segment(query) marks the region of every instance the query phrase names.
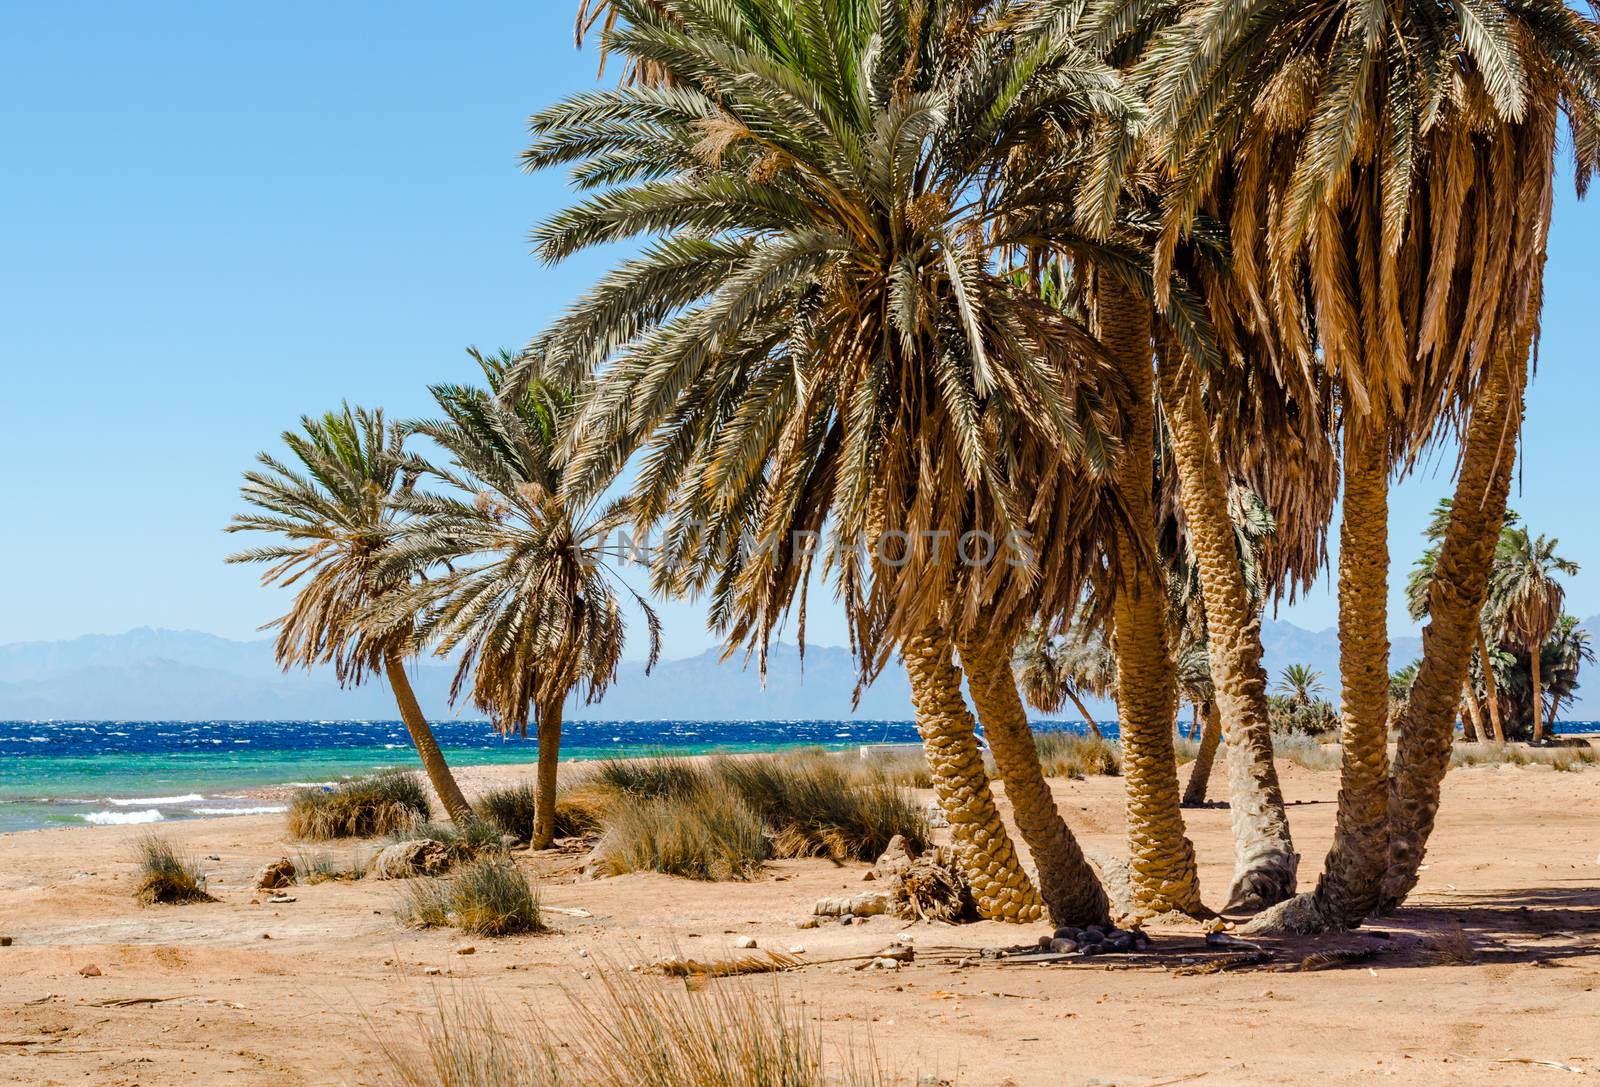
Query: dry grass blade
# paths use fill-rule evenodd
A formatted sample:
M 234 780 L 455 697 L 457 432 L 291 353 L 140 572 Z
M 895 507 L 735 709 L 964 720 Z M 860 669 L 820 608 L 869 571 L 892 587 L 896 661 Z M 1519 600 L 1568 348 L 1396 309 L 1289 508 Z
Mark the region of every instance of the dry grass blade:
M 167 840 L 151 833 L 141 838 L 137 845 L 139 869 L 139 877 L 133 893 L 135 898 L 144 905 L 179 904 L 217 901 L 205 889 L 206 879 L 195 862 L 181 853 Z
M 672 977 L 728 977 L 780 972 L 806 965 L 804 961 L 794 956 L 774 951 L 761 951 L 745 955 L 738 955 L 712 960 L 702 960 L 679 956 L 653 961 L 640 967 L 640 972 Z

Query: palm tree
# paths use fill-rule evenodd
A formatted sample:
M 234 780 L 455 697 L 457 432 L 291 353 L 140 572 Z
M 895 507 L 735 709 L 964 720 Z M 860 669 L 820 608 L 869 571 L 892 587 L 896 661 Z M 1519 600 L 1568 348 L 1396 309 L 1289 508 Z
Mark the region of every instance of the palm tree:
M 1148 52 L 1152 105 L 1173 182 L 1160 267 L 1207 200 L 1227 194 L 1235 275 L 1242 279 L 1244 311 L 1279 326 L 1295 365 L 1311 365 L 1317 348 L 1340 387 L 1345 487 L 1339 578 L 1344 727 L 1341 803 L 1334 847 L 1314 895 L 1261 921 L 1262 928 L 1353 924 L 1413 875 L 1432 822 L 1510 473 L 1507 437 L 1518 425 L 1530 347 L 1536 331 L 1558 109 L 1566 108 L 1580 128 L 1592 122 L 1592 89 L 1600 84 L 1600 39 L 1592 22 L 1558 4 L 1436 3 L 1417 0 L 1358 8 L 1328 0 L 1249 11 L 1228 0 L 1193 4 Z M 1456 501 L 1439 560 L 1450 593 L 1438 592 L 1390 786 L 1387 753 L 1387 476 L 1396 459 L 1415 455 L 1443 421 L 1467 420 Z M 1580 149 L 1580 185 L 1590 171 L 1590 149 Z
M 1539 743 L 1544 739 L 1541 664 L 1544 646 L 1556 632 L 1562 615 L 1564 588 L 1557 578 L 1577 574 L 1579 564 L 1554 554 L 1559 541 L 1540 535 L 1535 537 L 1524 527 L 1511 527 L 1502 534 L 1491 575 L 1489 591 L 1494 622 L 1505 634 L 1507 639 L 1529 654 L 1533 700 L 1533 743 Z
M 1078 903 L 1099 901 L 1098 882 L 1048 798 L 1009 670 L 1013 640 L 1034 616 L 1066 613 L 1092 568 L 1100 523 L 1122 511 L 1106 499 L 1123 388 L 1087 330 L 991 263 L 1032 243 L 1038 206 L 1060 207 L 1063 188 L 1013 183 L 1023 148 L 1043 130 L 1110 122 L 1137 111 L 1112 72 L 1086 62 L 1061 30 L 1039 17 L 998 23 L 947 0 L 910 14 L 902 3 L 797 3 L 767 11 L 700 0 L 672 0 L 666 14 L 639 0 L 619 0 L 606 47 L 631 63 L 658 65 L 662 84 L 586 94 L 536 116 L 529 166 L 572 163 L 580 186 L 608 188 L 538 227 L 534 240 L 546 260 L 646 233 L 659 238 L 607 276 L 560 319 L 538 345 L 544 358 L 594 382 L 574 429 L 564 488 L 575 495 L 600 489 L 637 454 L 636 519 L 665 529 L 656 583 L 663 591 L 710 594 L 713 627 L 763 660 L 771 633 L 797 603 L 803 632 L 805 579 L 819 559 L 843 598 L 866 680 L 899 648 L 905 659 L 938 791 L 985 916 L 1031 920 L 1042 908 L 993 806 L 953 658 L 957 646 L 973 680 L 1000 768 L 1046 885 L 1086 888 Z M 1000 576 L 968 576 L 951 546 L 880 549 L 887 532 L 920 542 L 1036 531 L 1053 545 Z M 829 527 L 828 547 L 813 553 L 787 544 Z
M 1287 698 L 1295 706 L 1308 706 L 1325 694 L 1327 689 L 1322 683 L 1322 673 L 1302 664 L 1296 663 L 1285 666 L 1274 692 Z
M 1409 614 L 1413 621 L 1420 622 L 1428 618 L 1432 582 L 1438 562 L 1439 544 L 1448 530 L 1453 502 L 1445 497 L 1436 507 L 1425 533 L 1430 544 L 1414 563 L 1406 584 L 1406 596 Z M 1489 644 L 1484 630 L 1493 621 L 1489 613 L 1493 602 L 1486 600 L 1480 612 L 1480 621 L 1476 639 L 1477 661 L 1485 686 L 1489 720 L 1493 732 L 1485 737 L 1504 743 L 1506 735 L 1502 720 L 1495 670 L 1491 664 Z M 1508 507 L 1503 524 L 1508 527 L 1517 524 L 1518 515 Z M 1477 699 L 1469 676 L 1467 705 L 1471 708 Z
M 1553 728 L 1562 701 L 1571 698 L 1578 688 L 1578 676 L 1583 664 L 1595 662 L 1591 633 L 1578 626 L 1578 620 L 1570 615 L 1564 615 L 1558 623 L 1556 630 L 1544 647 L 1541 674 L 1547 677 L 1546 684 L 1551 694 L 1549 717 Z
M 1180 653 L 1178 661 L 1178 679 L 1180 694 L 1193 704 L 1196 724 L 1200 727 L 1200 743 L 1181 801 L 1184 807 L 1196 807 L 1204 805 L 1215 756 L 1221 737 L 1222 716 L 1219 709 L 1206 645 L 1196 642 Z
M 1076 708 L 1090 733 L 1097 738 L 1103 738 L 1098 724 L 1082 700 L 1081 677 L 1069 668 L 1067 647 L 1050 636 L 1042 624 L 1035 624 L 1019 641 L 1013 660 L 1013 666 L 1021 694 L 1027 702 L 1042 713 L 1052 715 L 1059 713 L 1069 702 Z
M 261 579 L 264 585 L 298 586 L 290 611 L 268 626 L 277 628 L 275 659 L 284 669 L 332 664 L 340 686 L 357 686 L 373 672 L 384 673 L 431 784 L 453 822 L 471 823 L 474 814 L 455 781 L 411 687 L 404 660 L 416 651 L 417 637 L 408 623 L 394 623 L 379 632 L 362 621 L 369 608 L 402 592 L 417 573 L 416 567 L 388 563 L 395 531 L 403 524 L 390 503 L 410 491 L 423 464 L 405 451 L 403 428 L 385 422 L 383 411 L 346 406 L 340 411 L 302 419 L 302 432 L 285 431 L 283 440 L 300 467 L 294 469 L 265 451 L 257 456 L 262 468 L 246 472 L 241 497 L 258 511 L 236 515 L 226 531 L 260 531 L 281 535 L 286 542 L 230 554 L 228 563 L 270 563 Z
M 647 672 L 659 656 L 660 627 L 651 605 L 620 578 L 611 562 L 618 532 L 630 521 L 627 500 L 573 504 L 560 492 L 556 452 L 574 402 L 572 389 L 557 379 L 527 381 L 520 393 L 504 396 L 512 356 L 486 357 L 472 350 L 488 388 L 440 384 L 430 389 L 444 417 L 410 424 L 412 430 L 440 445 L 450 459 L 447 467 L 430 466 L 429 473 L 447 485 L 450 493 L 411 492 L 396 501 L 410 515 L 392 552 L 394 563 L 429 571 L 430 577 L 382 603 L 376 621 L 414 616 L 418 636 L 435 644 L 438 655 L 460 654 L 450 696 L 453 702 L 469 689 L 472 702 L 501 732 L 526 734 L 530 717 L 538 730 L 538 763 L 532 848 L 547 848 L 553 840 L 557 769 L 564 704 L 575 692 L 591 703 L 599 700 L 615 679 L 625 642 L 625 621 L 619 598 L 623 591 L 642 609 L 650 630 Z

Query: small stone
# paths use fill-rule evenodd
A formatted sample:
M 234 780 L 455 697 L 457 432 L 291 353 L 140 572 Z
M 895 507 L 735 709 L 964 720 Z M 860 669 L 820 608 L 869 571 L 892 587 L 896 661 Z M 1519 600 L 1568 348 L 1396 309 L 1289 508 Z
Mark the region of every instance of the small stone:
M 4 936 L 0 936 L 0 947 L 11 947 L 14 941 L 12 936 L 6 935 Z
M 265 940 L 272 940 L 270 933 L 263 933 L 260 935 L 260 939 Z
M 82 967 L 77 971 L 82 977 L 97 977 L 102 976 L 102 970 L 96 965 L 90 964 Z
M 1042 950 L 1049 950 L 1053 941 L 1055 938 L 1048 934 L 1038 937 L 1037 946 Z
M 475 954 L 477 950 L 474 946 L 470 945 L 458 948 L 454 951 L 457 955 L 466 956 Z
M 795 945 L 788 948 L 788 953 L 792 955 L 798 955 L 806 953 L 806 948 L 801 945 Z
M 205 860 L 213 862 L 217 862 L 221 860 L 221 857 L 218 855 L 206 855 Z
M 901 963 L 894 958 L 880 958 L 875 961 L 876 968 L 883 970 L 899 970 Z
M 269 897 L 267 901 L 271 904 L 285 904 L 297 902 L 296 896 L 281 894 Z
M 1078 940 L 1081 934 L 1082 930 L 1078 928 L 1070 926 L 1064 926 L 1054 930 L 1053 937 L 1059 939 Z
M 425 975 L 432 976 L 437 976 L 443 973 L 442 968 L 435 966 L 425 967 L 423 972 Z
M 908 932 L 901 932 L 894 937 L 898 943 L 910 945 L 915 943 L 915 936 Z
M 1083 930 L 1079 939 L 1080 944 L 1093 945 L 1097 945 L 1105 942 L 1105 936 L 1099 929 L 1092 926 Z
M 814 916 L 795 923 L 795 927 L 799 929 L 814 929 L 818 927 L 818 919 Z
M 839 917 L 838 922 L 841 925 L 851 925 L 855 923 L 857 919 L 853 916 L 847 914 Z
M 1132 950 L 1135 944 L 1134 938 L 1130 935 L 1126 933 L 1121 933 L 1110 940 L 1109 945 L 1113 950 L 1120 951 L 1127 951 Z
M 876 871 L 870 869 L 862 874 L 862 881 L 867 882 L 878 880 L 878 875 Z
M 1065 954 L 1075 952 L 1079 950 L 1079 946 L 1074 940 L 1062 938 L 1052 938 L 1049 942 L 1048 947 L 1051 952 Z
M 738 938 L 735 942 L 735 947 L 741 949 L 753 949 L 757 947 L 757 940 L 753 937 L 746 936 Z

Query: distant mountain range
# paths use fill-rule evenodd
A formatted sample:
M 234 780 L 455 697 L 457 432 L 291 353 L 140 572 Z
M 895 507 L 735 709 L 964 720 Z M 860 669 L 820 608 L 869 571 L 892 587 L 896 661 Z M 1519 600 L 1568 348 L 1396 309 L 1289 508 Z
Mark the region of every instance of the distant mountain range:
M 330 671 L 282 673 L 272 661 L 270 640 L 236 641 L 198 632 L 141 628 L 117 635 L 92 635 L 64 641 L 0 645 L 0 719 L 245 720 L 394 719 L 397 715 L 385 683 L 378 679 L 359 689 L 340 690 Z M 792 643 L 773 648 L 765 685 L 740 654 L 724 662 L 715 651 L 663 662 L 647 677 L 640 662 L 625 663 L 622 677 L 598 706 L 569 705 L 569 718 L 592 720 L 770 720 L 837 719 L 906 720 L 913 715 L 904 669 L 892 664 L 851 711 L 854 671 L 847 649 L 810 645 L 803 660 Z M 1309 631 L 1284 621 L 1267 621 L 1262 632 L 1268 670 L 1275 677 L 1289 663 L 1302 663 L 1322 672 L 1331 697 L 1336 697 L 1338 650 L 1335 630 Z M 452 669 L 444 662 L 414 664 L 411 678 L 429 716 L 453 716 L 446 699 Z M 1397 637 L 1392 641 L 1391 660 L 1397 668 L 1421 655 L 1418 637 Z M 1116 716 L 1109 702 L 1090 700 L 1090 710 L 1104 720 Z M 1581 699 L 1568 716 L 1586 717 Z M 1600 616 L 1583 625 L 1600 632 Z M 460 716 L 478 716 L 468 708 Z

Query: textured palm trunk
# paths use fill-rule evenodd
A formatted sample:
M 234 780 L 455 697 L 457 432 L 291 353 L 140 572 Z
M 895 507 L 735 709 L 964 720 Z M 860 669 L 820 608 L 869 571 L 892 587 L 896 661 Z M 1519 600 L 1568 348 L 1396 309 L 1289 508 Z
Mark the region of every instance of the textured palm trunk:
M 1541 654 L 1538 648 L 1529 651 L 1531 676 L 1533 724 L 1532 742 L 1536 744 L 1544 739 L 1543 716 L 1543 705 L 1540 660 Z
M 988 919 L 1025 923 L 1039 920 L 1044 914 L 1044 905 L 1024 869 L 997 811 L 975 735 L 976 724 L 962 696 L 960 676 L 953 664 L 950 640 L 935 628 L 908 639 L 903 647 L 917 723 L 940 806 L 949 822 L 957 859 L 970 883 L 979 914 Z
M 1086 726 L 1095 738 L 1102 740 L 1103 736 L 1098 725 L 1087 708 L 1073 689 L 1069 685 L 1066 689 L 1067 697 L 1071 700 L 1082 716 Z
M 1191 723 L 1187 733 L 1187 739 L 1191 741 L 1197 740 L 1201 733 L 1204 714 L 1202 704 L 1195 701 L 1192 705 L 1192 712 Z
M 1216 700 L 1229 725 L 1228 780 L 1235 853 L 1235 869 L 1227 909 L 1257 912 L 1294 894 L 1298 863 L 1274 760 L 1259 616 L 1249 600 L 1228 505 L 1227 483 L 1214 447 L 1197 384 L 1188 368 L 1169 362 L 1162 365 L 1161 384 L 1177 468 L 1181 504 L 1195 554 L 1207 623 L 1207 648 Z
M 1498 686 L 1492 668 L 1488 644 L 1480 625 L 1477 631 L 1477 647 L 1484 677 L 1488 714 L 1494 740 L 1499 743 L 1504 743 L 1506 738 L 1502 720 L 1498 692 Z
M 558 766 L 563 714 L 563 706 L 559 702 L 540 711 L 538 726 L 538 758 L 536 778 L 535 814 L 530 843 L 532 849 L 548 849 L 554 844 L 555 810 L 558 787 Z
M 1222 731 L 1220 711 L 1214 701 L 1208 703 L 1200 743 L 1181 802 L 1186 807 L 1197 807 L 1205 804 L 1216 751 L 1219 745 Z
M 1053 924 L 1081 926 L 1109 920 L 1109 904 L 1097 873 L 1089 864 L 1058 809 L 1043 772 L 1033 734 L 1010 665 L 1012 646 L 1006 638 L 962 642 L 960 649 L 961 664 L 1000 779 L 1004 782 L 1017 828 L 1032 855 L 1037 874 L 1038 888 Z
M 1491 366 L 1474 407 L 1466 436 L 1450 518 L 1429 590 L 1429 621 L 1423 632 L 1423 655 L 1400 728 L 1389 798 L 1390 837 L 1388 866 L 1378 907 L 1386 911 L 1397 907 L 1414 886 L 1438 809 L 1441 784 L 1449 765 L 1455 703 L 1467 674 L 1496 547 L 1503 524 L 1515 456 L 1515 441 L 1522 417 L 1527 350 Z
M 1152 498 L 1154 419 L 1150 309 L 1147 304 L 1109 276 L 1102 276 L 1099 302 L 1101 340 L 1126 377 L 1133 395 L 1118 473 L 1118 487 L 1128 512 L 1130 531 L 1117 539 L 1117 561 L 1121 576 L 1112 615 L 1117 661 L 1117 694 L 1127 801 L 1131 904 L 1135 913 L 1146 916 L 1175 911 L 1191 915 L 1203 914 L 1193 847 L 1187 837 L 1181 811 L 1173 733 L 1177 705 L 1175 665 L 1167 643 L 1166 595 L 1156 566 Z
M 1334 840 L 1315 889 L 1259 915 L 1245 930 L 1258 933 L 1319 931 L 1356 926 L 1375 908 L 1388 859 L 1388 726 L 1389 644 L 1387 634 L 1388 556 L 1388 439 L 1383 427 L 1353 420 L 1347 423 L 1344 447 L 1344 488 L 1338 574 L 1338 614 L 1342 707 L 1342 761 Z M 1456 684 L 1450 706 L 1452 732 L 1460 684 Z
M 406 726 L 430 782 L 451 820 L 461 827 L 473 823 L 477 818 L 457 784 L 416 698 L 405 669 L 403 659 L 399 653 L 391 650 L 384 655 L 385 671 L 403 722 Z

